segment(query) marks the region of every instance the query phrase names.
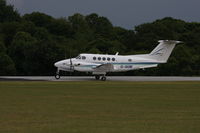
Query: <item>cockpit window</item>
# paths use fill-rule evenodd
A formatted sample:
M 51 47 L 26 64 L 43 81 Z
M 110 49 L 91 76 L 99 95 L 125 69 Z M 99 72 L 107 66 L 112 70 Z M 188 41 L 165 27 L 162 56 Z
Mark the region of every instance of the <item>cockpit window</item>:
M 81 56 L 79 55 L 75 58 L 77 59 L 81 59 Z

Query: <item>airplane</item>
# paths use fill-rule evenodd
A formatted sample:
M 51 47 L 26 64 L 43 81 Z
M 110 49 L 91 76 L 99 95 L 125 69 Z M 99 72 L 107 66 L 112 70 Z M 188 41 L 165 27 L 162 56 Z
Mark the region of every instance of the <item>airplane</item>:
M 158 65 L 158 64 L 167 63 L 168 59 L 172 52 L 176 44 L 181 43 L 183 43 L 181 41 L 169 40 L 158 40 L 159 44 L 154 48 L 152 52 L 148 54 L 130 55 L 119 55 L 118 51 L 115 55 L 101 54 L 89 54 L 83 53 L 79 55 L 75 58 L 72 58 L 59 61 L 54 64 L 55 67 L 57 67 L 57 71 L 55 75 L 55 79 L 60 79 L 60 75 L 59 72 L 62 71 L 75 72 L 73 71 L 86 72 L 91 72 L 93 76 L 94 75 L 96 80 L 102 79 L 100 80 L 105 81 L 106 81 L 106 73 L 113 72 L 122 72 L 134 70 L 150 68 L 159 66 Z

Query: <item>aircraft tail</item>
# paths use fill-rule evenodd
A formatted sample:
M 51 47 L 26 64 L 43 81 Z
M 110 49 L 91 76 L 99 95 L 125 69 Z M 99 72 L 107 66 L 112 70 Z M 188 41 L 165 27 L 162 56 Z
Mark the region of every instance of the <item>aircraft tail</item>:
M 149 58 L 154 59 L 160 62 L 165 63 L 166 63 L 168 59 L 172 52 L 172 51 L 174 48 L 176 44 L 181 43 L 181 41 L 167 40 L 162 40 L 158 41 L 159 43 L 157 47 L 149 54 Z

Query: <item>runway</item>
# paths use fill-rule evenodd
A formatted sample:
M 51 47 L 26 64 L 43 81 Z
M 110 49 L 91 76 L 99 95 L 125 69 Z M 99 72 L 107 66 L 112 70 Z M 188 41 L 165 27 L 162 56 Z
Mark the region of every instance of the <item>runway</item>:
M 0 81 L 97 81 L 94 78 L 94 76 L 63 76 L 58 80 L 55 79 L 54 76 L 0 76 Z M 134 81 L 132 82 L 141 81 L 200 81 L 200 77 L 187 77 L 169 76 L 107 76 L 107 81 Z

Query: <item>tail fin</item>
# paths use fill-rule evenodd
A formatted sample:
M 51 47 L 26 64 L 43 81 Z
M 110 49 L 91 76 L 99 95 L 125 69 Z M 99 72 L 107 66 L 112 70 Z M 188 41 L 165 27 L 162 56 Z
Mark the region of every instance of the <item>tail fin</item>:
M 168 59 L 172 52 L 172 51 L 174 48 L 176 44 L 181 43 L 181 41 L 167 40 L 160 40 L 158 45 L 149 55 L 149 57 L 163 63 L 166 63 Z

